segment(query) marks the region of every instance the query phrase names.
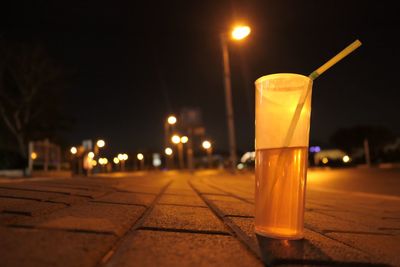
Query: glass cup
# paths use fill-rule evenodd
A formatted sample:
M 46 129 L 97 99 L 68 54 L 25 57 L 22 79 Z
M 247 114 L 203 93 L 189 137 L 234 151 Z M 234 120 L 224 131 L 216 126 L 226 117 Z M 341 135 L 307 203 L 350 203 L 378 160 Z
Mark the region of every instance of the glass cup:
M 256 130 L 255 139 L 256 158 L 255 171 L 256 178 L 255 199 L 255 233 L 271 238 L 286 239 L 303 239 L 305 192 L 308 158 L 309 133 L 310 125 L 312 80 L 304 75 L 285 73 L 279 73 L 261 77 L 255 81 L 256 93 L 256 105 L 255 110 L 256 114 L 255 125 Z M 297 107 L 302 98 L 306 98 L 299 116 L 294 116 Z

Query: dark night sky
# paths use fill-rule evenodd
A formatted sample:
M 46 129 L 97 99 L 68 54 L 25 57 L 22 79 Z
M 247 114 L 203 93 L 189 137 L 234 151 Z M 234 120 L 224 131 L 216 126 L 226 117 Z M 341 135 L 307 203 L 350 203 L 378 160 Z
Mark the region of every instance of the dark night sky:
M 254 81 L 260 76 L 280 72 L 292 72 L 307 75 L 357 38 L 364 45 L 321 76 L 314 83 L 311 135 L 314 144 L 326 142 L 336 129 L 360 124 L 383 125 L 400 135 L 399 102 L 399 49 L 398 33 L 399 17 L 393 1 L 353 1 L 347 0 L 325 1 L 235 1 L 216 0 L 212 1 L 162 1 L 142 4 L 146 1 L 8 1 L 8 6 L 2 3 L 0 34 L 4 39 L 36 40 L 45 44 L 53 58 L 71 72 L 64 103 L 71 116 L 76 119 L 75 127 L 67 136 L 71 144 L 80 143 L 82 139 L 102 137 L 106 140 L 114 152 L 144 149 L 161 149 L 163 140 L 163 122 L 167 113 L 176 112 L 186 106 L 201 107 L 208 137 L 215 141 L 217 149 L 227 149 L 227 139 L 221 57 L 218 35 L 237 20 L 248 22 L 252 28 L 252 35 L 242 43 L 230 43 L 231 70 L 237 139 L 239 150 L 253 149 L 254 137 Z

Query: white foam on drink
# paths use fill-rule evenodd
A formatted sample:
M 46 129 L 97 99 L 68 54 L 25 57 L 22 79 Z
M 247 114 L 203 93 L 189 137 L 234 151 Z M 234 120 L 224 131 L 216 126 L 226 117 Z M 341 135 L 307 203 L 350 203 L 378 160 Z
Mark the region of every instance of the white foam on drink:
M 285 145 L 285 139 L 288 134 L 290 125 L 301 96 L 305 93 L 313 81 L 309 78 L 302 75 L 289 73 L 281 73 L 261 77 L 255 82 L 256 86 L 256 136 L 255 149 L 262 149 L 288 147 L 301 147 L 308 146 L 309 140 L 310 119 L 311 109 L 311 92 L 308 94 L 292 136 L 289 142 Z

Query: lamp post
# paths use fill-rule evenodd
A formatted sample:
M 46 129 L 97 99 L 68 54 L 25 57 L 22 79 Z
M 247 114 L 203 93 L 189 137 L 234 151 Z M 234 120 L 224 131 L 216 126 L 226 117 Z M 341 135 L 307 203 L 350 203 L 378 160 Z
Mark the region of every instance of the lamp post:
M 125 153 L 121 154 L 118 154 L 117 156 L 117 160 L 118 158 L 120 165 L 121 163 L 121 170 L 122 172 L 125 171 L 125 162 L 128 158 L 128 155 Z
M 137 158 L 139 162 L 139 169 L 142 170 L 144 169 L 144 155 L 142 153 L 138 153 L 137 156 Z
M 228 135 L 230 158 L 229 157 L 230 167 L 234 170 L 237 161 L 236 148 L 236 143 L 234 127 L 234 114 L 232 100 L 231 82 L 231 78 L 229 62 L 228 37 L 226 33 L 221 33 L 220 36 L 223 63 L 224 75 L 225 100 L 226 104 L 226 113 L 228 128 Z M 246 26 L 237 26 L 232 30 L 231 35 L 232 39 L 237 40 L 241 40 L 247 37 L 250 33 L 250 27 Z
M 171 164 L 173 161 L 173 151 L 170 147 L 166 147 L 164 151 L 166 155 L 166 165 L 167 169 L 168 169 L 172 168 L 172 164 Z
M 181 137 L 178 135 L 173 135 L 171 139 L 172 143 L 176 144 L 178 149 L 178 150 L 179 168 L 182 169 L 184 168 L 183 155 L 183 143 L 181 141 Z
M 164 142 L 165 142 L 164 146 L 167 147 L 168 147 L 169 141 L 168 139 L 170 135 L 170 127 L 171 127 L 176 124 L 177 120 L 177 119 L 174 115 L 170 115 L 164 123 L 164 130 L 165 138 Z
M 206 140 L 202 142 L 202 147 L 206 150 L 207 154 L 209 168 L 213 167 L 212 166 L 212 145 L 210 141 Z

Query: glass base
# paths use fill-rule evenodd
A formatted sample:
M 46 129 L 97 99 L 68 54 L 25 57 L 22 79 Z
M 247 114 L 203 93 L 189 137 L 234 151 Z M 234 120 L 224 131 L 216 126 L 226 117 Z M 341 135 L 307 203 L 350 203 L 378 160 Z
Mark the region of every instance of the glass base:
M 299 233 L 287 234 L 282 233 L 282 229 L 281 231 L 268 231 L 267 229 L 259 228 L 261 227 L 256 227 L 255 229 L 255 233 L 262 236 L 269 238 L 285 240 L 299 240 L 304 238 L 304 234 L 303 233 Z

